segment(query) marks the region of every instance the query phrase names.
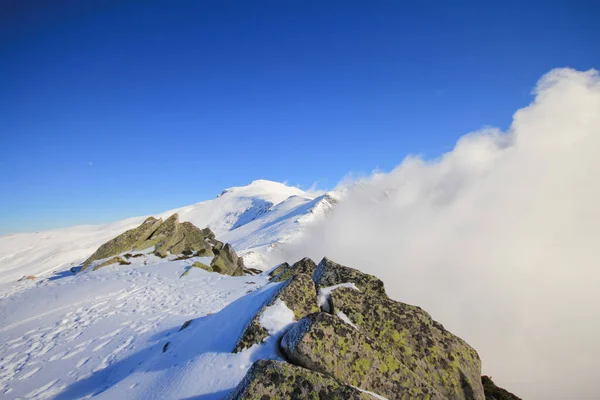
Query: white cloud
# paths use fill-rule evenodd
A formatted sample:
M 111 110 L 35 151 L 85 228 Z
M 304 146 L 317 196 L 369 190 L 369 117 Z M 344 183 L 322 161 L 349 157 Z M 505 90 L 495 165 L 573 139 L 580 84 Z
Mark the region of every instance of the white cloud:
M 496 382 L 524 398 L 540 399 L 589 398 L 597 396 L 597 382 L 600 378 L 600 118 L 600 78 L 595 70 L 580 72 L 570 69 L 555 69 L 541 78 L 534 92 L 536 98 L 529 106 L 516 112 L 509 132 L 488 128 L 463 136 L 452 151 L 431 163 L 416 157 L 408 157 L 390 173 L 378 173 L 354 182 L 343 200 L 326 221 L 307 232 L 302 241 L 284 246 L 282 256 L 291 261 L 308 255 L 316 259 L 326 255 L 337 261 L 382 277 L 392 298 L 423 307 L 448 328 L 464 338 L 478 350 L 483 362 L 483 372 L 492 375 Z

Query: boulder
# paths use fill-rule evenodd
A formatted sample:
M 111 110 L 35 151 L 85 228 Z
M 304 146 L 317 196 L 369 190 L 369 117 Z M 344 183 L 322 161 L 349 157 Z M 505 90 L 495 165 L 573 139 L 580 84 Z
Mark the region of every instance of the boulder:
M 316 296 L 314 284 L 310 276 L 303 274 L 295 276 L 284 282 L 272 297 L 266 301 L 264 305 L 248 324 L 241 335 L 234 349 L 236 353 L 250 347 L 255 344 L 261 343 L 269 334 L 266 329 L 262 327 L 259 321 L 261 316 L 266 309 L 274 304 L 279 300 L 283 301 L 288 308 L 293 311 L 294 315 L 296 321 L 312 313 L 319 311 Z
M 389 351 L 336 316 L 321 312 L 309 315 L 294 325 L 282 338 L 281 346 L 288 359 L 295 364 L 333 377 L 352 386 L 378 394 L 390 399 L 445 399 L 442 395 L 430 385 L 415 374 Z
M 271 278 L 275 277 L 276 276 L 282 272 L 284 270 L 290 266 L 287 262 L 285 262 L 279 265 L 270 272 L 269 272 L 268 276 Z
M 484 394 L 481 379 L 481 362 L 477 352 L 464 341 L 448 331 L 421 308 L 392 300 L 384 296 L 362 292 L 342 286 L 331 293 L 330 302 L 333 314 L 343 313 L 363 334 L 375 340 L 413 372 L 448 399 L 484 399 Z
M 220 251 L 215 247 L 213 251 L 215 255 L 211 263 L 211 266 L 215 272 L 228 275 L 237 276 L 243 276 L 244 274 L 243 270 L 244 268 L 243 260 L 238 257 L 233 247 L 229 244 L 225 244 Z
M 235 400 L 293 399 L 298 400 L 311 399 L 364 400 L 373 399 L 373 397 L 354 388 L 337 381 L 328 376 L 280 361 L 270 360 L 259 360 L 254 363 L 242 381 L 228 399 Z
M 306 257 L 288 267 L 284 269 L 271 280 L 277 282 L 281 282 L 299 274 L 306 274 L 312 276 L 317 266 L 310 258 Z
M 94 261 L 117 255 L 136 247 L 149 238 L 162 224 L 162 219 L 157 219 L 153 217 L 149 217 L 138 227 L 127 231 L 105 243 L 98 248 L 96 252 L 85 261 L 82 269 L 87 268 Z
M 215 240 L 215 236 L 216 237 L 213 231 L 208 227 L 202 229 L 202 233 L 204 237 L 205 237 L 207 241 L 210 240 Z
M 482 376 L 481 378 L 484 390 L 486 400 L 521 400 L 519 397 L 511 393 L 506 390 L 496 386 L 490 377 L 486 376 Z
M 184 252 L 188 252 L 192 253 L 202 251 L 206 252 L 211 250 L 210 245 L 205 240 L 204 232 L 191 223 L 189 222 L 180 223 L 179 230 L 182 235 L 181 239 L 168 250 L 173 254 L 179 254 Z
M 117 264 L 124 265 L 130 265 L 131 263 L 122 258 L 118 256 L 109 259 L 99 264 L 94 266 L 93 271 L 95 271 L 101 268 L 109 265 L 119 263 Z
M 183 232 L 180 232 L 179 215 L 175 213 L 162 223 L 149 239 L 142 243 L 138 248 L 140 250 L 149 248 L 153 246 L 155 247 L 155 255 L 162 257 L 166 257 L 170 248 L 183 239 Z
M 344 266 L 334 262 L 325 257 L 319 264 L 314 272 L 313 276 L 317 289 L 336 285 L 344 283 L 354 283 L 362 292 L 378 294 L 382 296 L 386 296 L 384 285 L 382 281 L 376 277 L 362 272 L 356 269 Z

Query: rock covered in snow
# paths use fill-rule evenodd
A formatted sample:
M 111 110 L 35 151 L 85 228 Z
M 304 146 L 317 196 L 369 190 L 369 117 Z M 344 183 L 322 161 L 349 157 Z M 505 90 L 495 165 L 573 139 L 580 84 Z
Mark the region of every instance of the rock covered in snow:
M 304 274 L 312 276 L 317 266 L 310 258 L 306 257 L 297 262 L 290 266 L 289 265 L 272 278 L 273 282 L 282 282 L 290 278 L 299 274 Z
M 271 334 L 261 321 L 264 313 L 280 300 L 293 312 L 293 320 L 298 320 L 308 315 L 319 311 L 316 298 L 315 286 L 310 276 L 303 274 L 295 276 L 282 284 L 280 288 L 263 306 L 260 310 L 248 324 L 241 335 L 234 349 L 236 353 L 261 342 Z
M 272 360 L 259 360 L 253 364 L 244 379 L 228 399 L 233 400 L 293 399 L 315 399 L 364 400 L 375 398 L 352 387 L 320 373 L 303 368 L 284 362 Z

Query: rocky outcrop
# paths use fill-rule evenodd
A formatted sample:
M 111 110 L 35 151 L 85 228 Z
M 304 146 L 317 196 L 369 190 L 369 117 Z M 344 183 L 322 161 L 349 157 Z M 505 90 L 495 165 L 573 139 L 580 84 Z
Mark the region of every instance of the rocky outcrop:
M 392 300 L 387 296 L 382 282 L 376 277 L 336 263 L 325 257 L 314 270 L 311 281 L 306 273 L 311 270 L 309 259 L 304 259 L 292 266 L 284 263 L 270 273 L 274 281 L 291 276 L 248 324 L 234 351 L 240 351 L 264 340 L 269 334 L 260 324 L 260 317 L 267 307 L 280 300 L 293 309 L 297 322 L 276 334 L 281 335 L 280 348 L 286 360 L 295 366 L 283 363 L 272 366 L 261 361 L 250 372 L 234 394 L 234 398 L 306 398 L 305 385 L 288 390 L 287 384 L 296 382 L 294 377 L 266 371 L 303 371 L 310 370 L 311 385 L 324 385 L 331 380 L 339 385 L 352 387 L 391 399 L 500 400 L 519 400 L 516 396 L 494 385 L 490 378 L 481 376 L 481 362 L 477 352 L 464 341 L 448 331 L 421 308 Z M 315 312 L 315 288 L 318 289 L 318 299 L 321 304 L 321 312 Z M 321 398 L 336 398 L 334 394 L 325 391 Z M 353 394 L 348 393 L 340 396 L 352 398 Z M 288 293 L 294 293 L 293 299 L 286 297 Z M 314 391 L 311 396 L 318 398 Z
M 375 398 L 352 387 L 320 373 L 279 361 L 269 360 L 259 360 L 253 364 L 246 376 L 233 393 L 227 398 L 231 400 L 295 399 L 299 400 L 310 399 L 359 400 L 375 399 Z
M 301 274 L 306 274 L 312 276 L 317 266 L 310 258 L 306 257 L 290 266 L 288 265 L 287 267 L 282 269 L 279 273 L 272 278 L 272 281 L 277 282 L 282 282 L 294 276 Z
M 484 390 L 486 400 L 521 400 L 520 398 L 504 389 L 497 387 L 490 377 L 486 376 L 482 376 L 481 378 Z
M 362 272 L 353 268 L 347 267 L 332 261 L 327 258 L 323 258 L 314 272 L 313 276 L 317 289 L 336 285 L 344 283 L 352 283 L 358 287 L 362 292 L 371 293 L 382 296 L 386 296 L 384 285 L 382 281 L 376 277 Z
M 175 255 L 174 260 L 184 260 L 196 257 L 213 257 L 210 266 L 192 264 L 192 267 L 198 267 L 213 272 L 236 276 L 241 276 L 247 273 L 257 273 L 245 269 L 243 259 L 237 255 L 232 246 L 219 241 L 215 238 L 215 234 L 208 228 L 200 229 L 189 222 L 179 222 L 179 217 L 177 212 L 164 221 L 149 216 L 139 227 L 128 231 L 103 244 L 92 256 L 85 261 L 81 269 L 84 270 L 91 266 L 96 270 L 105 266 L 117 263 L 122 264 L 131 264 L 122 258 L 135 258 L 146 255 L 151 252 L 158 257 L 165 258 L 170 255 Z M 187 275 L 188 269 L 181 276 Z
M 340 381 L 349 383 L 353 386 L 376 393 L 390 399 L 414 399 L 418 398 L 445 399 L 442 395 L 431 386 L 420 378 L 385 348 L 336 316 L 321 312 L 309 315 L 291 328 L 282 339 L 281 346 L 287 356 L 294 364 L 332 376 Z
M 362 292 L 342 286 L 331 293 L 330 302 L 333 314 L 343 313 L 363 334 L 375 340 L 413 372 L 448 399 L 480 399 L 484 397 L 481 385 L 481 362 L 476 351 L 461 339 L 449 332 L 440 324 L 432 319 L 430 315 L 418 307 L 395 301 L 383 296 Z
M 162 223 L 162 219 L 157 219 L 153 217 L 148 217 L 141 225 L 136 228 L 129 230 L 100 246 L 95 253 L 84 262 L 84 268 L 88 266 L 94 261 L 117 255 L 121 253 L 137 247 L 148 239 L 158 228 Z
M 236 353 L 261 342 L 270 335 L 267 331 L 260 323 L 260 317 L 266 309 L 274 304 L 279 300 L 283 301 L 286 306 L 293 311 L 296 321 L 312 313 L 319 311 L 317 303 L 314 283 L 309 275 L 301 274 L 295 276 L 282 284 L 278 291 L 265 303 L 261 309 L 247 325 L 239 339 L 234 349 Z
M 165 258 L 169 253 L 174 254 L 180 254 L 184 251 L 196 252 L 209 250 L 210 246 L 206 241 L 206 236 L 204 232 L 189 222 L 180 223 L 178 214 L 175 213 L 159 226 L 157 230 L 145 241 L 138 246 L 137 250 L 143 250 L 154 246 L 155 255 Z

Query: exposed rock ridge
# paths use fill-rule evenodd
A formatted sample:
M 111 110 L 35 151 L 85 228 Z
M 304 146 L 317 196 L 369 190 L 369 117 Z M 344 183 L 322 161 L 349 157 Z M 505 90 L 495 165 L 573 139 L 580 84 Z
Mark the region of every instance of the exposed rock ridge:
M 236 276 L 240 276 L 246 273 L 255 273 L 255 271 L 246 270 L 242 258 L 238 256 L 232 246 L 216 239 L 214 233 L 208 228 L 200 229 L 189 222 L 179 222 L 179 215 L 175 213 L 165 220 L 149 217 L 138 227 L 131 229 L 101 245 L 96 252 L 83 263 L 82 271 L 93 265 L 94 270 L 109 265 L 117 263 L 124 265 L 131 263 L 122 258 L 126 256 L 133 257 L 138 256 L 139 252 L 150 253 L 162 258 L 172 255 L 176 256 L 175 261 L 195 257 L 213 257 L 209 268 L 203 263 L 205 269 L 212 272 Z M 124 252 L 138 253 L 133 255 L 129 254 L 121 256 Z
M 484 400 L 491 393 L 513 395 L 498 388 L 487 380 L 485 394 L 481 374 L 481 362 L 477 352 L 463 340 L 449 332 L 421 308 L 392 300 L 386 295 L 383 282 L 376 277 L 337 263 L 325 258 L 317 265 L 306 257 L 292 265 L 283 263 L 268 274 L 273 282 L 283 281 L 282 287 L 263 307 L 249 323 L 237 343 L 235 351 L 240 351 L 254 344 L 261 343 L 269 334 L 257 323 L 263 310 L 279 298 L 293 309 L 297 320 L 282 337 L 280 344 L 281 351 L 288 363 L 261 360 L 256 362 L 230 398 L 238 399 L 363 398 L 370 395 L 363 392 L 344 391 L 354 387 L 390 399 L 453 399 Z M 330 297 L 317 312 L 311 312 L 319 289 Z M 287 289 L 292 293 L 307 296 L 301 302 L 288 300 L 284 294 Z M 297 313 L 297 304 L 312 304 Z M 501 398 L 516 400 L 517 396 Z M 312 282 L 307 276 L 312 270 Z

